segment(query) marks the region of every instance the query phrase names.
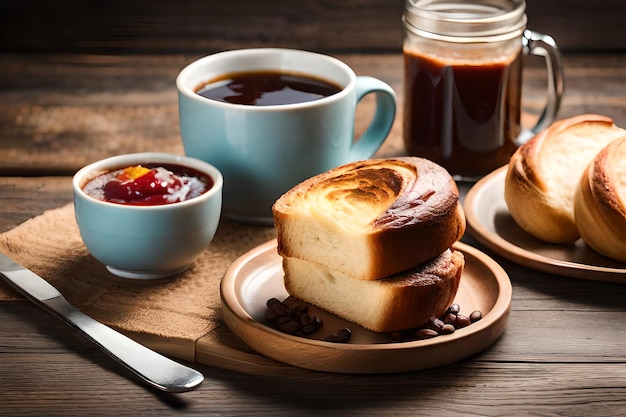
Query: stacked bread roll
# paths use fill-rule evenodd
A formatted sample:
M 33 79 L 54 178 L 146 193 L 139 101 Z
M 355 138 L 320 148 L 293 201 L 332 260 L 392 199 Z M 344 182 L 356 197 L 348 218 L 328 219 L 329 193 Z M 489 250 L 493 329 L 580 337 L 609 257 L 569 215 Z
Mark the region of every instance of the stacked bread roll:
M 536 238 L 547 242 L 564 244 L 571 243 L 582 237 L 583 241 L 593 249 L 605 256 L 626 262 L 626 131 L 615 125 L 612 119 L 600 115 L 584 114 L 557 122 L 520 147 L 510 160 L 505 181 L 505 200 L 512 217 L 521 228 Z
M 338 316 L 377 332 L 399 331 L 420 326 L 433 317 L 440 316 L 454 300 L 464 266 L 463 254 L 450 248 L 465 232 L 465 218 L 460 205 L 457 187 L 453 179 L 442 167 L 422 158 L 409 157 L 405 158 L 368 160 L 347 164 L 306 180 L 282 196 L 272 207 L 277 230 L 278 250 L 283 259 L 284 279 L 286 290 L 291 296 L 317 306 Z

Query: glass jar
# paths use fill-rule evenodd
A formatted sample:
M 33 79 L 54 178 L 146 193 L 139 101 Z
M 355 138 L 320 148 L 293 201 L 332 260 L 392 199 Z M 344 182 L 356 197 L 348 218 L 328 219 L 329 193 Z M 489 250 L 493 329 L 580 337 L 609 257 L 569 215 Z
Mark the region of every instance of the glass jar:
M 527 17 L 524 0 L 407 0 L 403 17 L 404 35 L 403 47 L 404 61 L 404 110 L 403 133 L 405 148 L 409 154 L 427 158 L 443 166 L 456 178 L 462 180 L 474 180 L 507 163 L 518 145 L 553 122 L 558 111 L 563 88 L 562 66 L 559 52 L 553 38 L 526 30 Z M 549 75 L 547 104 L 536 125 L 527 131 L 521 127 L 522 77 L 523 57 L 527 53 L 546 57 Z

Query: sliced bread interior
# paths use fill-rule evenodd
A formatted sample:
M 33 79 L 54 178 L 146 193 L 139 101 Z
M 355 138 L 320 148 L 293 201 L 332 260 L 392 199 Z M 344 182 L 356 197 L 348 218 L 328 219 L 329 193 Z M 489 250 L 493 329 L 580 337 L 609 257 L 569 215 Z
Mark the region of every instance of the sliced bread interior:
M 464 266 L 464 257 L 461 252 L 449 249 L 433 259 L 413 268 L 386 278 L 372 281 L 358 280 L 337 271 L 330 270 L 315 263 L 300 259 L 287 257 L 283 257 L 284 281 L 287 292 L 292 296 L 321 308 L 342 318 L 360 325 L 367 329 L 378 332 L 387 332 L 403 330 L 417 327 L 427 322 L 429 318 L 441 316 L 452 303 L 458 288 Z

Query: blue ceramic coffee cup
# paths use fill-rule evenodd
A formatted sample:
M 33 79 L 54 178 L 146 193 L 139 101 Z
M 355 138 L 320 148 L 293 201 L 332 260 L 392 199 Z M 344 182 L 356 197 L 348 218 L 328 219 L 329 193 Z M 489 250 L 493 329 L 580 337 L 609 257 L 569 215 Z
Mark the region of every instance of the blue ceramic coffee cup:
M 272 224 L 271 206 L 281 195 L 305 179 L 345 163 L 369 158 L 380 148 L 392 127 L 396 112 L 396 96 L 391 87 L 380 80 L 367 76 L 357 76 L 351 68 L 340 60 L 321 54 L 298 50 L 274 48 L 261 48 L 227 51 L 204 57 L 191 63 L 180 72 L 176 81 L 178 90 L 180 126 L 185 154 L 205 161 L 217 167 L 223 173 L 223 214 L 231 219 L 251 223 Z M 276 71 L 299 74 L 329 81 L 339 87 L 339 92 L 311 101 L 272 105 L 236 104 L 203 97 L 196 92 L 198 88 L 209 81 L 226 75 L 255 71 Z M 357 103 L 368 94 L 374 94 L 376 99 L 376 112 L 364 133 L 355 140 L 355 114 Z

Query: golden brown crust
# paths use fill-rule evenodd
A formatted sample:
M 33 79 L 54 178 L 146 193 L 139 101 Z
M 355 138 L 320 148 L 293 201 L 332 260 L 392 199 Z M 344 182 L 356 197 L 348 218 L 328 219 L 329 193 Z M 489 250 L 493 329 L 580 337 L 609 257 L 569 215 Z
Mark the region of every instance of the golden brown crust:
M 622 130 L 613 124 L 613 120 L 606 116 L 591 114 L 584 114 L 555 122 L 552 126 L 538 134 L 517 150 L 510 160 L 505 180 L 504 197 L 512 217 L 521 228 L 538 239 L 554 243 L 571 243 L 579 238 L 573 212 L 573 196 L 580 175 L 565 166 L 559 173 L 559 165 L 568 160 L 568 155 L 585 160 L 580 170 L 593 158 L 603 145 L 619 134 Z M 596 140 L 594 129 L 603 141 Z M 586 145 L 594 142 L 598 143 L 591 146 Z
M 589 165 L 581 179 L 575 197 L 575 215 L 577 227 L 585 243 L 600 254 L 619 261 L 626 262 L 626 136 L 613 142 L 603 149 Z
M 517 181 L 523 182 L 529 187 L 535 187 L 543 192 L 549 191 L 542 174 L 541 159 L 541 151 L 546 141 L 573 126 L 577 124 L 586 123 L 600 123 L 609 126 L 614 125 L 614 121 L 610 118 L 602 115 L 592 114 L 584 114 L 557 121 L 546 129 L 539 133 L 518 149 L 511 159 L 509 165 L 510 175 L 515 176 Z
M 459 200 L 458 190 L 455 182 L 445 169 L 423 158 L 405 157 L 360 161 L 339 167 L 305 181 L 281 197 L 275 204 L 273 209 L 278 241 L 278 253 L 284 256 L 295 257 L 319 263 L 360 279 L 371 280 L 391 275 L 421 263 L 441 253 L 462 237 L 465 230 L 465 218 Z M 336 250 L 338 258 L 355 255 L 357 265 L 343 266 L 345 259 L 332 259 Z
M 421 268 L 416 268 L 387 279 L 387 284 L 396 285 L 399 289 L 398 299 L 389 302 L 395 304 L 393 310 L 381 323 L 377 331 L 398 331 L 412 328 L 422 325 L 432 317 L 440 317 L 453 302 L 456 295 L 464 267 L 464 258 L 462 252 L 452 251 L 449 260 L 445 257 L 438 257 L 429 262 Z

